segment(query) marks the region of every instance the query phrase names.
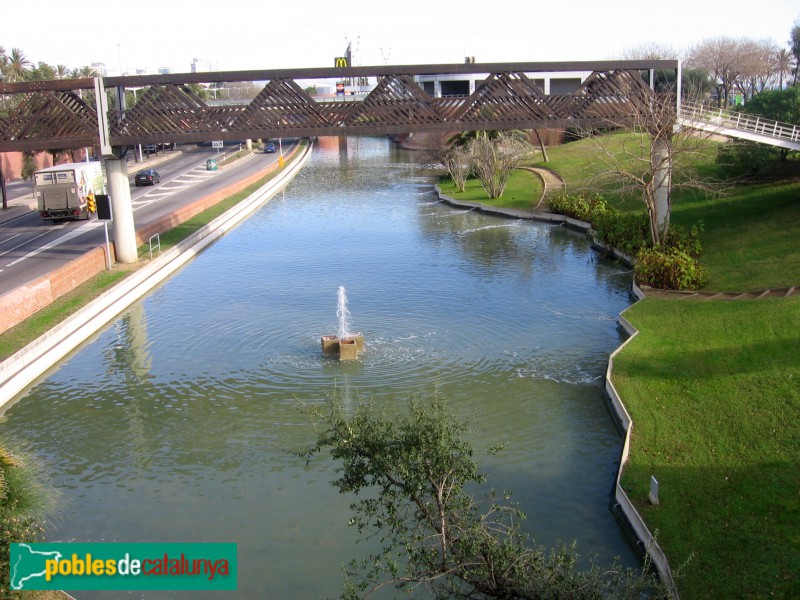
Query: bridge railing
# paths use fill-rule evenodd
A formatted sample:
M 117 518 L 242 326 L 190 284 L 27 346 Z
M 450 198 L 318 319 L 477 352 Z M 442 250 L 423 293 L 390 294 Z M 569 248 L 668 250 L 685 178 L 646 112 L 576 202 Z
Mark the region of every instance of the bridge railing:
M 721 108 L 712 108 L 705 106 L 691 103 L 683 102 L 681 106 L 681 118 L 693 121 L 704 122 L 716 127 L 738 130 L 792 142 L 800 142 L 800 125 L 788 124 L 751 114 L 727 111 Z

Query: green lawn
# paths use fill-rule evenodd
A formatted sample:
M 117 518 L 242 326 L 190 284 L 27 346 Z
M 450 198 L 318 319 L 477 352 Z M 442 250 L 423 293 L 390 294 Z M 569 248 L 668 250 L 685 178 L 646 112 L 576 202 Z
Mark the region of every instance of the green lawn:
M 706 301 L 645 299 L 625 313 L 640 333 L 615 360 L 614 382 L 634 421 L 630 459 L 621 481 L 676 569 L 688 560 L 676 583 L 682 598 L 800 598 L 800 296 L 749 301 Z M 673 191 L 672 222 L 686 227 L 702 223 L 703 263 L 712 274 L 707 290 L 744 291 L 800 286 L 800 181 L 790 163 L 784 170 L 791 176 L 767 183 L 735 185 L 727 194 L 716 198 L 685 190 Z M 568 191 L 592 189 L 601 166 L 592 143 L 585 140 L 551 149 L 549 166 L 565 177 Z M 610 204 L 623 211 L 642 211 L 644 206 L 637 198 L 606 194 Z M 704 177 L 718 177 L 712 152 L 706 152 L 697 166 Z M 660 481 L 660 505 L 652 507 L 646 499 L 652 474 Z M 631 136 L 617 133 L 605 141 L 608 146 L 620 148 Z
M 671 222 L 688 228 L 694 225 L 703 225 L 702 239 L 703 251 L 700 261 L 712 274 L 705 291 L 751 291 L 800 285 L 800 195 L 800 179 L 795 175 L 787 180 L 756 184 L 737 184 L 720 196 L 711 197 L 694 190 L 680 189 L 673 190 Z M 588 140 L 580 140 L 549 150 L 550 161 L 546 165 L 565 177 L 568 192 L 595 188 L 592 183 L 603 168 L 596 145 Z M 607 189 L 605 195 L 610 205 L 622 211 L 644 211 L 644 203 L 635 196 L 609 193 Z M 714 163 L 714 142 L 706 142 L 708 151 L 698 154 L 697 170 L 706 178 L 721 178 Z M 604 146 L 617 151 L 637 137 L 630 134 L 615 134 L 608 137 Z
M 745 301 L 713 302 L 648 299 L 637 304 L 625 314 L 641 332 L 615 360 L 614 382 L 634 421 L 630 460 L 623 473 L 623 485 L 676 568 L 691 557 L 678 582 L 681 598 L 800 597 L 800 297 Z M 646 499 L 651 474 L 659 480 L 661 505 L 652 507 Z
M 510 177 L 504 193 L 501 198 L 490 200 L 478 179 L 467 179 L 464 192 L 458 191 L 454 184 L 448 179 L 439 183 L 442 193 L 452 197 L 457 200 L 482 203 L 489 206 L 519 210 L 532 210 L 538 203 L 543 192 L 543 186 L 539 176 L 527 170 L 518 169 L 513 172 Z

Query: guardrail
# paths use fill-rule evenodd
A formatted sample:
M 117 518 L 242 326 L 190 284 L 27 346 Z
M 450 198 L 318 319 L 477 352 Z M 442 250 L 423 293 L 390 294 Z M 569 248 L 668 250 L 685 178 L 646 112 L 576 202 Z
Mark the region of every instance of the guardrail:
M 751 133 L 789 142 L 800 143 L 800 125 L 788 124 L 750 114 L 729 111 L 719 108 L 714 108 L 682 102 L 680 119 L 704 122 L 716 127 L 725 128 Z

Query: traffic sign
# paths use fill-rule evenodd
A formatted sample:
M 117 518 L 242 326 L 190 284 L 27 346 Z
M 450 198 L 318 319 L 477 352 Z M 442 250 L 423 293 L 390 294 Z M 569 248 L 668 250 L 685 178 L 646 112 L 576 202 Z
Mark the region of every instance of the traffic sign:
M 212 148 L 222 148 L 223 146 L 223 141 L 219 140 L 221 141 L 212 141 Z
M 113 220 L 111 204 L 109 196 L 98 194 L 95 199 L 96 201 L 97 216 L 98 220 Z

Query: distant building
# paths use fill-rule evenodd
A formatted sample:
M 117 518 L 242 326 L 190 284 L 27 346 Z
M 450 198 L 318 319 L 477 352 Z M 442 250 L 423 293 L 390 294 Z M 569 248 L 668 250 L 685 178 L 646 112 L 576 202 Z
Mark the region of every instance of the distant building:
M 107 77 L 107 70 L 104 62 L 94 62 L 90 64 L 90 68 L 98 75 L 103 77 Z
M 158 74 L 167 75 L 171 73 L 171 69 L 168 67 L 162 67 L 158 69 Z
M 433 97 L 468 96 L 488 77 L 488 73 L 477 74 L 421 75 L 414 78 L 427 94 Z M 528 74 L 534 83 L 544 91 L 545 95 L 566 95 L 575 92 L 591 72 L 552 72 Z M 474 63 L 474 57 L 469 57 L 468 63 Z

